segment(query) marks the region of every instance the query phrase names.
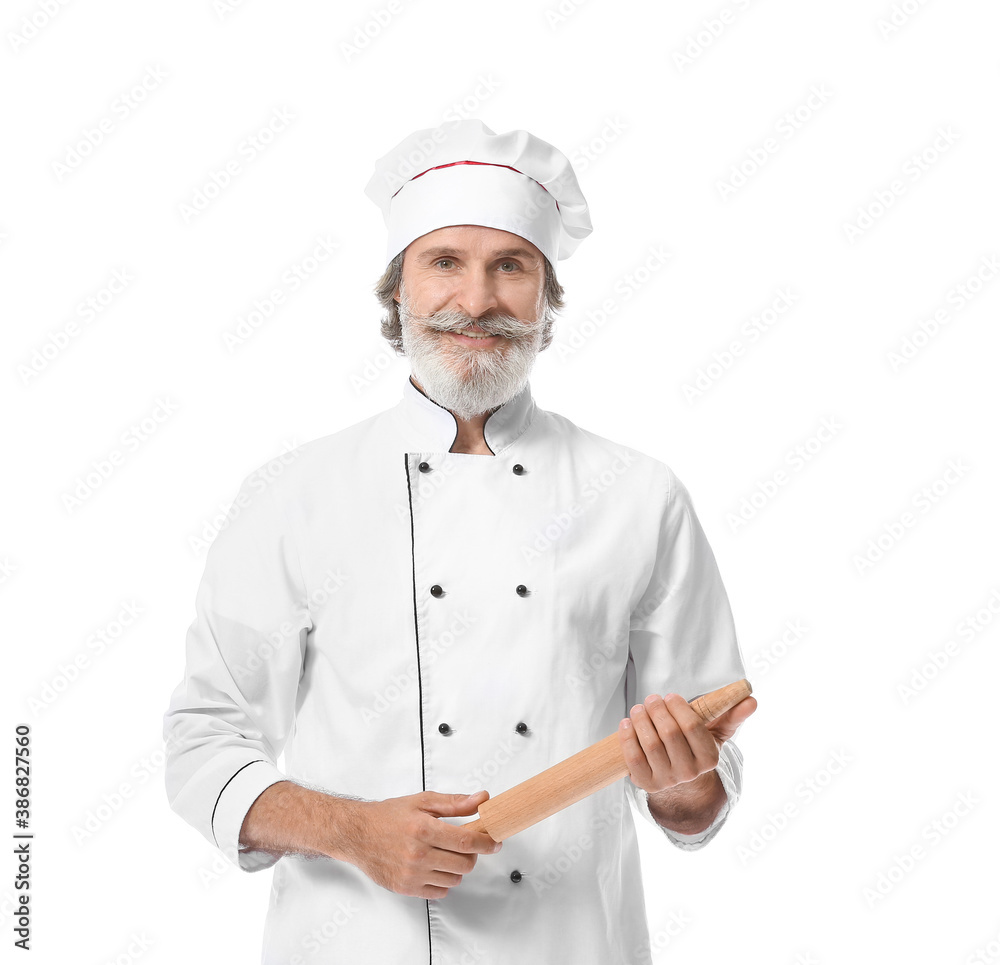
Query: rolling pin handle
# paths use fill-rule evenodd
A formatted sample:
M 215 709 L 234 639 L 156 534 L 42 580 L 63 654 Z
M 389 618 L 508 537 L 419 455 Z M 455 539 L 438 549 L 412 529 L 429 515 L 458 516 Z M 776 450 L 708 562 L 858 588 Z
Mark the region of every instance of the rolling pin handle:
M 716 719 L 747 697 L 751 695 L 752 688 L 748 680 L 744 678 L 712 692 L 701 696 L 691 701 L 691 706 L 706 723 Z

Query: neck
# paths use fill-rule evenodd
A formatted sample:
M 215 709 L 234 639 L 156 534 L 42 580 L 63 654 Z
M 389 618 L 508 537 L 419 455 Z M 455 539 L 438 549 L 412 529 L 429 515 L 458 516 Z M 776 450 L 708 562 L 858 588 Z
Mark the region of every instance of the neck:
M 464 419 L 449 410 L 455 419 L 457 426 L 457 433 L 455 441 L 449 451 L 456 453 L 491 455 L 493 454 L 486 442 L 484 434 L 484 427 L 488 419 L 495 409 L 478 414 L 469 419 Z M 423 388 L 414 376 L 410 375 L 411 381 L 425 395 L 432 398 Z
M 491 455 L 493 454 L 485 441 L 484 426 L 491 413 L 484 413 L 474 417 L 470 420 L 464 420 L 455 415 L 458 428 L 456 439 L 450 450 L 452 452 L 461 453 Z

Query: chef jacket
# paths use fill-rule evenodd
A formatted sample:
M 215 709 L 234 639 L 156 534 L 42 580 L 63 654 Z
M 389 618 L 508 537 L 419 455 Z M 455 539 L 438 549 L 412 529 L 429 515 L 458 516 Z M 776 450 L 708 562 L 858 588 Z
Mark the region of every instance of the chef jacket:
M 676 692 L 689 699 L 746 676 L 718 566 L 683 485 L 664 463 L 580 428 L 563 416 L 537 407 L 528 385 L 487 419 L 483 434 L 493 456 L 450 452 L 458 428 L 451 413 L 407 381 L 400 403 L 354 426 L 300 446 L 284 462 L 250 473 L 209 551 L 186 644 L 186 670 L 164 717 L 167 793 L 172 807 L 244 871 L 274 867 L 262 962 L 278 965 L 370 962 L 379 965 L 525 965 L 529 963 L 628 965 L 651 961 L 632 805 L 651 823 L 646 794 L 625 778 L 508 839 L 498 854 L 480 856 L 474 869 L 445 898 L 429 900 L 392 894 L 346 861 L 241 850 L 238 839 L 245 813 L 267 786 L 285 779 L 345 796 L 378 800 L 432 790 L 448 793 L 502 792 L 613 732 L 632 705 L 652 693 Z M 699 835 L 662 834 L 680 848 L 699 848 L 716 833 L 740 793 L 742 758 L 729 740 L 717 765 L 728 799 L 712 826 Z

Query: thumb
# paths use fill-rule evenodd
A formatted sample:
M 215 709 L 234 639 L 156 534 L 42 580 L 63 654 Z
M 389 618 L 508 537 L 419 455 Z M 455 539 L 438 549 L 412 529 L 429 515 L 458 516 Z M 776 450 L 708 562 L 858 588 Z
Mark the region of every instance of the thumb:
M 438 816 L 446 817 L 453 816 L 462 816 L 475 814 L 482 803 L 489 798 L 489 793 L 483 790 L 470 795 L 456 794 L 435 794 L 433 800 L 428 801 L 425 810 Z
M 755 711 L 757 707 L 757 700 L 752 696 L 748 696 L 718 718 L 706 726 L 717 740 L 724 742 L 733 737 L 738 729 Z

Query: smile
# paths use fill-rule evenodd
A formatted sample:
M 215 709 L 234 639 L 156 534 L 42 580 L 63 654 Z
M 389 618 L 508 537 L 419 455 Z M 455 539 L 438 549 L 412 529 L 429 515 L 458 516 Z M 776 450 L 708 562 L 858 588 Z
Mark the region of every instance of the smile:
M 469 343 L 485 341 L 501 337 L 498 335 L 491 335 L 481 332 L 457 332 L 453 331 L 446 333 L 451 335 L 460 341 Z

